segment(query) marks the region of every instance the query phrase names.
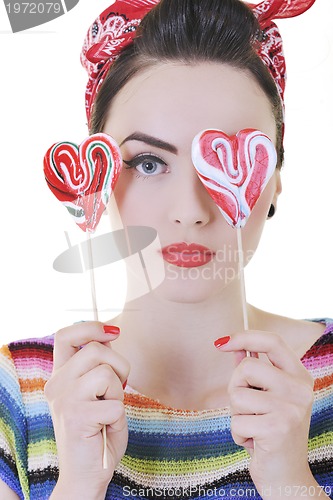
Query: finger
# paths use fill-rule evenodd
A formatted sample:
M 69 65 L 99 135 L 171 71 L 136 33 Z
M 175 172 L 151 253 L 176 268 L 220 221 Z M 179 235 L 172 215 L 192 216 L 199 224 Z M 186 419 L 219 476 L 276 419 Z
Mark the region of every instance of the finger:
M 231 430 L 232 436 L 236 444 L 242 446 L 246 446 L 250 440 L 256 440 L 258 436 L 258 429 L 261 425 L 262 428 L 264 424 L 264 416 L 260 415 L 235 415 L 231 417 Z
M 82 403 L 75 422 L 71 422 L 75 427 L 72 431 L 68 426 L 67 421 L 66 423 L 70 433 L 75 435 L 79 428 L 79 433 L 82 438 L 89 438 L 99 433 L 104 425 L 116 426 L 118 421 L 123 419 L 125 415 L 125 408 L 123 403 L 118 400 L 99 400 L 97 401 Z
M 218 349 L 225 352 L 240 351 L 244 350 L 246 351 L 266 354 L 271 363 L 275 366 L 287 372 L 292 375 L 296 375 L 300 373 L 303 373 L 307 372 L 294 352 L 283 340 L 279 335 L 268 332 L 256 331 L 251 330 L 233 335 L 228 342 L 224 341 L 223 345 L 218 339 L 215 344 Z
M 123 384 L 125 380 L 122 381 L 114 371 L 110 365 L 102 364 L 89 372 L 79 379 L 77 386 L 75 397 L 80 400 L 85 401 L 95 401 L 103 398 L 106 399 L 115 399 L 123 401 L 124 397 Z
M 260 415 L 268 413 L 272 411 L 276 405 L 274 403 L 271 396 L 266 393 L 268 392 L 258 390 L 251 388 L 238 387 L 230 393 L 230 407 L 232 415 Z
M 281 383 L 280 379 L 283 372 L 279 369 L 272 365 L 268 364 L 257 358 L 249 357 L 242 358 L 242 360 L 234 371 L 230 380 L 229 387 L 229 391 L 232 392 L 239 387 L 248 388 L 253 388 L 273 391 L 277 390 L 278 393 Z
M 121 355 L 115 351 L 109 348 L 109 346 L 95 341 L 91 341 L 73 355 L 61 369 L 66 371 L 66 379 L 68 382 L 79 378 L 100 365 L 109 365 L 117 375 L 121 381 L 125 382 L 128 376 L 130 367 L 128 361 Z
M 234 352 L 235 362 L 236 366 L 238 366 L 243 359 L 247 357 L 246 351 L 236 351 Z
M 281 442 L 290 443 L 290 441 L 296 439 L 297 434 L 301 435 L 308 434 L 311 415 L 298 405 L 287 403 L 281 400 L 279 407 L 279 412 L 275 411 L 260 415 L 252 415 L 236 414 L 231 417 L 231 429 L 234 440 L 237 444 L 241 444 L 251 438 L 257 443 L 260 441 L 269 446 L 276 446 L 281 447 Z
M 102 401 L 92 402 L 94 414 L 98 422 L 102 425 L 106 425 L 110 426 L 115 430 L 121 430 L 117 425 L 119 422 L 119 420 L 123 421 L 123 417 L 125 417 L 125 409 L 124 405 L 121 401 L 117 400 L 100 400 Z M 125 419 L 124 423 L 127 421 Z
M 55 334 L 54 351 L 54 370 L 56 370 L 63 366 L 82 346 L 92 341 L 102 342 L 106 342 L 114 340 L 119 336 L 119 329 L 115 326 L 114 333 L 105 333 L 102 323 L 95 321 L 85 322 L 78 323 L 60 330 Z
M 302 406 L 312 404 L 313 396 L 313 382 L 309 383 L 307 379 L 293 376 L 270 364 L 268 364 L 262 360 L 255 358 L 245 358 L 234 371 L 230 381 L 229 388 L 230 395 L 239 388 L 257 388 L 262 389 L 270 395 L 273 394 L 275 398 L 279 398 Z M 251 389 L 257 392 L 255 389 Z
M 256 415 L 235 415 L 231 417 L 231 430 L 234 441 L 241 446 L 246 446 L 247 443 L 252 440 L 256 442 L 260 440 L 267 440 L 268 442 L 272 441 L 272 436 L 277 437 L 280 431 L 278 423 L 276 420 L 276 415 L 269 413 L 270 414 Z M 281 429 L 286 426 L 284 424 L 280 425 Z

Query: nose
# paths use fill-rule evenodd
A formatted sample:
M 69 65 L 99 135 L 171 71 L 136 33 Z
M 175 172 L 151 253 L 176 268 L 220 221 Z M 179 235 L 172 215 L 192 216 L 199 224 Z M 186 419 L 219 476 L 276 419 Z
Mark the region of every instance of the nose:
M 170 221 L 177 224 L 181 224 L 185 227 L 198 226 L 205 226 L 211 218 L 212 202 L 209 195 L 199 179 L 199 178 L 191 161 L 188 165 L 179 165 L 178 173 L 172 194 L 172 201 L 169 213 Z

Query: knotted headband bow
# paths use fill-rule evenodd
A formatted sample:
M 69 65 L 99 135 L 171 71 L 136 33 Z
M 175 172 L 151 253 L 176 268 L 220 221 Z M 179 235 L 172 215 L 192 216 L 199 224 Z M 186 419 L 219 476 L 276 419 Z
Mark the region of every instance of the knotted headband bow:
M 86 111 L 89 124 L 93 105 L 97 94 L 112 64 L 120 54 L 124 47 L 130 44 L 136 35 L 136 31 L 142 19 L 161 0 L 117 0 L 114 4 L 107 8 L 96 20 L 89 29 L 85 39 L 81 55 L 81 62 L 87 71 L 89 76 L 86 92 Z M 262 38 L 256 50 L 274 79 L 282 101 L 284 101 L 284 96 L 286 77 L 286 68 L 281 36 L 276 25 L 272 20 L 293 17 L 302 14 L 312 6 L 315 0 L 265 0 L 256 5 L 248 3 L 258 20 L 262 31 Z
M 277 26 L 271 19 L 280 19 L 294 17 L 303 13 L 307 10 L 314 4 L 315 0 L 265 0 L 256 5 L 249 4 L 258 20 L 263 33 L 263 39 L 257 50 L 258 54 L 269 70 L 274 79 L 283 104 L 284 102 L 284 94 L 286 82 L 286 65 L 283 50 L 283 42 Z

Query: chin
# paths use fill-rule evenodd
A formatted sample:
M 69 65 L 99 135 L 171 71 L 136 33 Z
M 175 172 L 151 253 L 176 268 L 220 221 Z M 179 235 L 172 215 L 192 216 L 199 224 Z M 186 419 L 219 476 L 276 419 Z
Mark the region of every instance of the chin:
M 211 291 L 206 293 L 205 294 L 203 290 L 199 291 L 192 290 L 189 286 L 188 290 L 179 290 L 164 289 L 167 288 L 162 285 L 153 292 L 165 301 L 174 303 L 185 304 L 199 304 L 205 302 L 209 299 L 211 295 Z

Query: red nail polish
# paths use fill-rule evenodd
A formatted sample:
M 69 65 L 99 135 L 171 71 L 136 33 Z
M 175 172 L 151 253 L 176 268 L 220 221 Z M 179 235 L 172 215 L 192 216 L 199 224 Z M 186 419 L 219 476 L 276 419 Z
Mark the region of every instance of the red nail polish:
M 123 389 L 124 391 L 127 385 L 127 379 L 126 379 L 122 387 L 123 387 Z
M 117 326 L 111 325 L 103 325 L 103 327 L 104 333 L 109 334 L 113 334 L 115 335 L 120 334 L 120 330 Z
M 214 342 L 215 347 L 218 348 L 219 348 L 226 344 L 230 341 L 230 336 L 226 336 L 218 339 Z

